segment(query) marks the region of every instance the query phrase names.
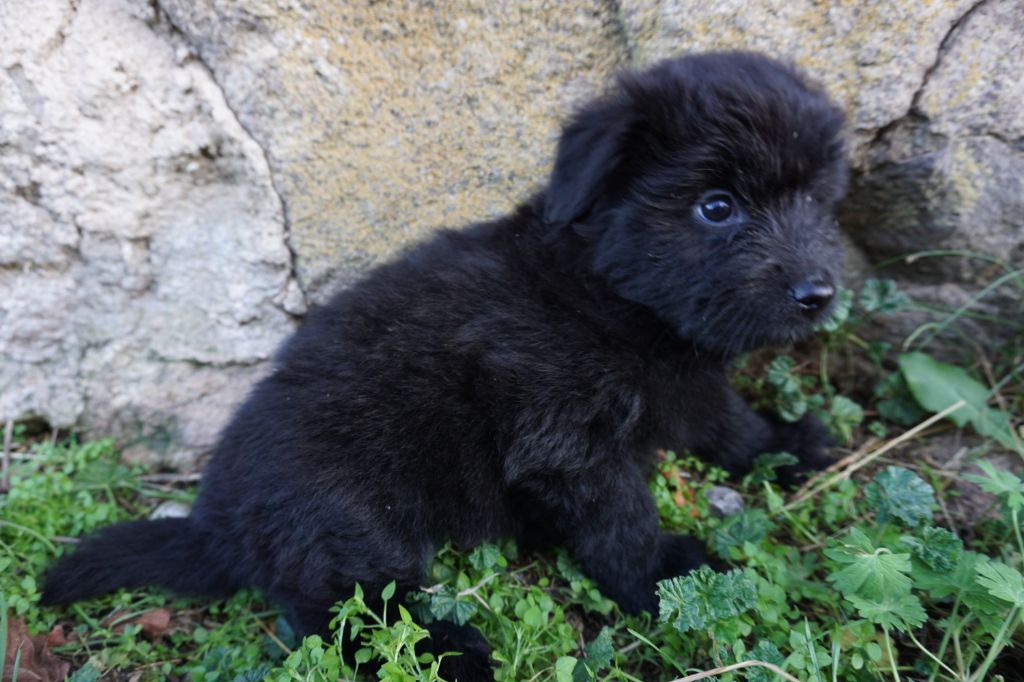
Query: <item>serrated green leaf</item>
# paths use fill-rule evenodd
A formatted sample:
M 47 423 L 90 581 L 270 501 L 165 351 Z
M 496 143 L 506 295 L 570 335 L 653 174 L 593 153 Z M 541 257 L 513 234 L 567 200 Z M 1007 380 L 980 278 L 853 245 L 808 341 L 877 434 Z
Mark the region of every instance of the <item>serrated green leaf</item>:
M 472 566 L 478 570 L 487 570 L 493 568 L 498 565 L 502 558 L 501 550 L 493 544 L 489 543 L 484 543 L 474 548 L 469 556 L 469 561 Z
M 95 682 L 101 678 L 101 671 L 94 667 L 90 661 L 77 670 L 68 678 L 68 682 Z M 257 680 L 262 678 L 253 678 Z
M 835 434 L 842 438 L 843 442 L 848 442 L 852 437 L 853 428 L 863 422 L 864 414 L 862 407 L 854 401 L 844 396 L 836 395 L 831 402 L 828 414 L 829 425 Z
M 963 475 L 965 479 L 978 485 L 988 493 L 1002 497 L 1010 509 L 1024 510 L 1024 481 L 1009 471 L 996 469 L 990 462 L 981 461 L 977 464 L 987 476 L 981 476 L 970 474 Z
M 934 492 L 932 487 L 912 471 L 901 467 L 890 466 L 875 476 L 874 480 L 865 488 L 865 496 L 870 505 L 876 510 L 876 517 L 880 523 L 885 523 L 891 518 L 897 519 L 907 526 L 913 528 L 931 520 L 932 510 L 935 505 Z
M 702 592 L 707 590 L 706 584 L 698 588 L 699 569 L 684 577 L 678 577 L 658 582 L 659 612 L 659 622 L 666 623 L 675 621 L 675 627 L 681 632 L 704 629 L 708 624 L 708 608 L 703 603 Z
M 955 534 L 946 529 L 938 527 L 925 527 L 918 536 L 905 535 L 900 537 L 900 542 L 911 551 L 913 555 L 935 571 L 951 571 L 960 560 L 963 550 L 963 543 Z
M 744 485 L 758 485 L 766 481 L 773 481 L 777 479 L 776 469 L 798 463 L 798 457 L 786 452 L 768 453 L 758 455 L 753 461 L 751 471 L 744 479 Z
M 733 547 L 742 546 L 744 542 L 759 543 L 773 527 L 774 525 L 764 511 L 759 509 L 746 510 L 728 517 L 720 527 L 714 531 L 710 543 L 713 550 L 721 557 L 728 558 L 728 550 Z
M 992 438 L 1007 448 L 1014 448 L 1014 440 L 1011 434 L 1009 417 L 1005 413 L 986 407 L 990 392 L 984 385 L 973 378 L 962 368 L 940 362 L 921 352 L 900 354 L 899 365 L 907 384 L 918 403 L 925 409 L 938 413 L 962 400 L 966 403 L 948 415 L 949 419 L 961 427 L 970 422 L 979 434 Z
M 816 329 L 830 333 L 838 330 L 848 319 L 851 311 L 854 297 L 851 290 L 842 288 L 835 297 L 835 301 L 829 316 L 817 325 Z
M 846 597 L 854 606 L 862 617 L 887 629 L 894 629 L 902 631 L 919 628 L 927 619 L 927 615 L 917 597 L 908 592 L 904 594 L 888 594 L 882 597 L 866 598 L 855 595 Z
M 910 299 L 904 293 L 900 291 L 895 281 L 891 279 L 869 279 L 865 281 L 859 296 L 859 304 L 866 312 L 892 313 L 904 308 L 910 303 Z
M 600 633 L 584 647 L 586 658 L 578 661 L 572 674 L 572 682 L 590 682 L 597 679 L 597 674 L 611 663 L 614 651 L 611 635 L 611 630 L 607 627 L 603 627 Z
M 1024 607 L 1024 578 L 1019 571 L 1001 562 L 991 561 L 978 566 L 978 574 L 977 581 L 990 595 L 1019 607 Z
M 431 595 L 430 604 L 430 612 L 437 619 L 450 621 L 463 626 L 478 610 L 475 602 L 459 599 L 454 589 L 446 584 L 435 593 Z
M 915 566 L 913 576 L 916 587 L 926 591 L 932 600 L 950 600 L 958 598 L 976 613 L 995 614 L 1005 610 L 1005 604 L 989 594 L 977 581 L 979 567 L 990 562 L 988 558 L 975 552 L 965 551 L 951 571 L 935 571 L 922 563 Z
M 704 566 L 685 575 L 658 582 L 659 610 L 659 621 L 666 623 L 671 622 L 679 632 L 705 629 L 711 626 L 731 619 L 755 606 L 757 594 L 754 580 L 742 570 L 736 569 L 723 574 Z
M 605 626 L 595 638 L 585 646 L 586 658 L 592 669 L 597 672 L 605 668 L 611 663 L 614 652 L 611 629 Z
M 779 650 L 772 642 L 762 639 L 751 650 L 747 658 L 777 665 L 782 665 L 785 659 L 782 655 Z M 749 682 L 776 682 L 778 678 L 776 674 L 764 668 L 758 667 L 748 668 L 746 674 L 746 680 Z
M 562 656 L 556 660 L 555 667 L 556 682 L 573 682 L 573 673 L 579 660 L 572 656 Z
M 799 380 L 792 374 L 793 360 L 787 356 L 779 356 L 770 363 L 767 369 L 766 381 L 774 389 L 775 397 L 775 409 L 783 420 L 790 422 L 798 421 L 806 412 L 808 408 L 807 398 L 803 393 Z
M 852 528 L 842 544 L 838 543 L 824 550 L 824 554 L 832 560 L 845 565 L 841 570 L 831 572 L 826 578 L 847 598 L 855 596 L 868 600 L 878 600 L 910 593 L 911 581 L 907 574 L 911 571 L 910 555 L 906 553 L 893 553 L 883 548 L 875 549 L 869 539 L 858 528 Z

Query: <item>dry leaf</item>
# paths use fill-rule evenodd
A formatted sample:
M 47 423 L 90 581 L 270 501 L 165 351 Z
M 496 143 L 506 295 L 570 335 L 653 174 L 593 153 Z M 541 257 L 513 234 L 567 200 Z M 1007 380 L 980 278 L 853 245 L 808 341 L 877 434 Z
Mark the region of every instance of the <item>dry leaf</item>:
M 64 680 L 70 671 L 70 663 L 50 652 L 50 646 L 56 646 L 64 641 L 63 630 L 58 626 L 48 634 L 31 637 L 23 620 L 11 614 L 8 619 L 7 646 L 2 677 L 2 682 L 11 680 L 15 658 L 21 650 L 17 682 L 59 682 Z
M 150 639 L 155 639 L 163 635 L 170 625 L 171 618 L 171 614 L 169 610 L 164 608 L 159 608 L 145 612 L 129 622 L 135 624 L 141 624 L 144 635 Z
M 122 616 L 115 613 L 103 621 L 102 626 L 109 626 L 116 622 L 113 628 L 114 632 L 121 633 L 127 626 L 136 624 L 141 625 L 143 635 L 150 639 L 155 639 L 163 635 L 170 625 L 171 617 L 170 611 L 165 608 L 157 608 L 145 612 L 133 618 L 126 620 L 119 620 Z

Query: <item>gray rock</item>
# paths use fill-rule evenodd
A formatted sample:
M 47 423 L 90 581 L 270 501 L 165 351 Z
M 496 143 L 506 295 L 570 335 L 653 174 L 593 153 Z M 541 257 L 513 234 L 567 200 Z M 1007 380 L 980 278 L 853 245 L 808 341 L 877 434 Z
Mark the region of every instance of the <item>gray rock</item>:
M 295 325 L 290 312 L 298 307 L 280 200 L 274 191 L 264 154 L 239 124 L 207 71 L 191 56 L 190 47 L 146 6 L 124 0 L 49 0 L 43 3 L 7 2 L 0 5 L 0 213 L 0 417 L 38 416 L 59 427 L 117 436 L 124 442 L 148 443 L 149 456 L 184 465 L 209 448 L 226 415 L 260 373 L 277 344 Z
M 880 134 L 857 175 L 844 220 L 856 240 L 877 259 L 927 250 L 972 251 L 982 258 L 920 258 L 900 263 L 899 272 L 919 280 L 982 284 L 991 282 L 1008 267 L 1024 265 L 1024 83 L 1019 76 L 1024 68 L 1024 12 L 1018 0 L 991 0 L 976 5 L 942 44 L 937 61 L 917 93 L 912 113 Z M 1003 305 L 1005 314 L 1024 313 L 1019 296 Z
M 712 514 L 718 517 L 727 517 L 741 512 L 745 509 L 745 505 L 742 496 L 736 491 L 724 486 L 714 486 L 707 491 L 707 498 Z

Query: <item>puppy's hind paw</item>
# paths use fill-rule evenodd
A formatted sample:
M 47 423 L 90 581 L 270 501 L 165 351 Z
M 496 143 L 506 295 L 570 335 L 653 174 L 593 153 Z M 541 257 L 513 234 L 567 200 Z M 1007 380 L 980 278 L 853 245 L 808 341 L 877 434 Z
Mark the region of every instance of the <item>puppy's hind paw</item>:
M 441 658 L 439 673 L 442 678 L 451 682 L 490 682 L 493 678 L 490 646 L 479 630 L 470 626 L 456 624 L 446 621 L 436 621 L 428 626 L 431 637 L 425 648 L 437 658 Z

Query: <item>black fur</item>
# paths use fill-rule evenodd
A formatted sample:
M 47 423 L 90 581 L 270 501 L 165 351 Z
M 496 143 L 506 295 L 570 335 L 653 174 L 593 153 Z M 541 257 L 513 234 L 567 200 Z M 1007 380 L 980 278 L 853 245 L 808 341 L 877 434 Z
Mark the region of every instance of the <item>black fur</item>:
M 738 352 L 805 337 L 828 305 L 809 310 L 794 299 L 794 287 L 809 280 L 832 285 L 840 256 L 832 210 L 846 183 L 840 112 L 822 94 L 780 63 L 745 52 L 675 58 L 620 78 L 615 91 L 583 108 L 565 128 L 548 188 L 506 218 L 436 235 L 313 312 L 280 352 L 274 373 L 258 385 L 222 435 L 189 520 L 122 524 L 93 535 L 49 572 L 42 602 L 64 603 L 124 586 L 156 585 L 184 593 L 223 595 L 247 585 L 262 588 L 302 633 L 325 629 L 330 605 L 347 596 L 358 581 L 370 596 L 395 579 L 403 590 L 415 590 L 436 547 L 450 539 L 465 548 L 498 537 L 553 540 L 566 546 L 603 591 L 629 612 L 655 608 L 655 580 L 685 572 L 705 561 L 700 545 L 690 538 L 661 533 L 647 484 L 656 447 L 689 448 L 734 472 L 743 472 L 758 453 L 789 449 L 809 468 L 823 463 L 824 429 L 810 418 L 791 426 L 752 411 L 727 385 L 727 361 Z M 463 649 L 445 673 L 464 680 L 487 679 L 486 646 L 473 630 L 434 625 L 435 649 Z M 713 190 L 728 190 L 738 201 L 736 219 L 721 226 L 698 217 L 696 206 Z

